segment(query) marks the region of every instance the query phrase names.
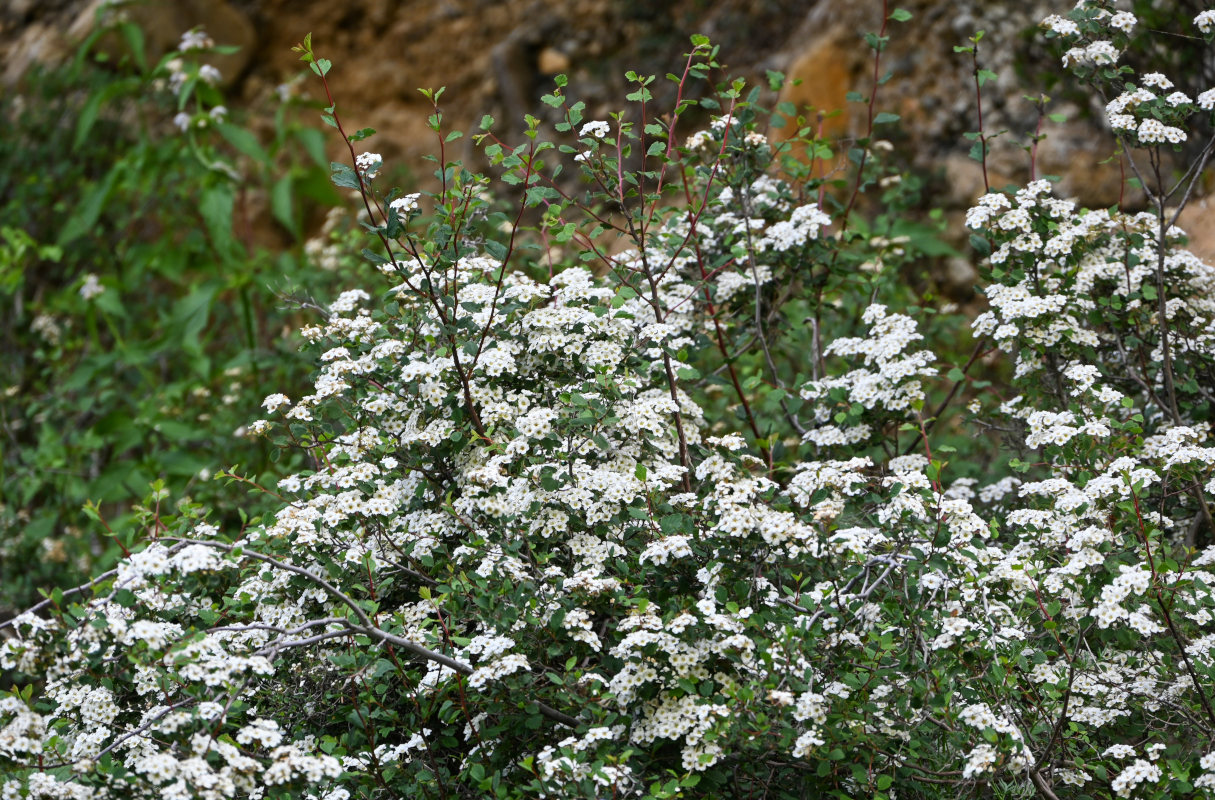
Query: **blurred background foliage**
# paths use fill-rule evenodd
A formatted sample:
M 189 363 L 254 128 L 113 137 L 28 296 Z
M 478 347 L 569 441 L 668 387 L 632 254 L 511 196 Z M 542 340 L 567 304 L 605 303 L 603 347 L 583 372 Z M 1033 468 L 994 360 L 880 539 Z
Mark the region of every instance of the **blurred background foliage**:
M 6 129 L 0 155 L 0 520 L 0 615 L 37 598 L 36 588 L 71 582 L 112 561 L 121 547 L 81 510 L 92 501 L 115 530 L 124 527 L 153 482 L 162 481 L 171 503 L 187 497 L 214 507 L 228 525 L 241 526 L 242 518 L 225 519 L 223 509 L 256 512 L 259 500 L 244 486 L 214 478 L 222 469 L 239 465 L 239 473 L 257 476 L 268 468 L 272 454 L 263 442 L 239 435 L 265 394 L 303 385 L 308 365 L 288 355 L 297 345 L 290 331 L 308 318 L 308 298 L 327 296 L 338 276 L 306 259 L 300 233 L 318 209 L 339 201 L 328 180 L 322 132 L 296 122 L 297 109 L 286 103 L 275 112 L 272 138 L 262 142 L 224 111 L 219 89 L 204 80 L 190 55 L 169 54 L 154 65 L 145 62 L 140 29 L 127 22 L 112 30 L 99 29 L 67 64 L 29 73 L 20 91 L 0 95 L 0 123 Z M 259 204 L 267 209 L 282 246 L 256 244 L 251 229 Z M 123 35 L 128 56 L 110 64 L 92 50 L 98 35 Z

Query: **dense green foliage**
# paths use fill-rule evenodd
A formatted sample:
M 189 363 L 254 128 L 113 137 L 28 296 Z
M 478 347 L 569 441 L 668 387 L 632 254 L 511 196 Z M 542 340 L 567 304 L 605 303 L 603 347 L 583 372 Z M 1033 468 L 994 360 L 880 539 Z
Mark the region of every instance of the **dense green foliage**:
M 0 96 L 5 143 L 0 152 L 0 410 L 0 614 L 38 598 L 35 589 L 74 580 L 112 562 L 122 548 L 82 511 L 86 503 L 96 503 L 120 530 L 155 481 L 174 503 L 185 495 L 223 508 L 245 491 L 207 478 L 234 464 L 255 475 L 268 468 L 269 448 L 232 433 L 249 421 L 260 389 L 299 381 L 303 367 L 282 331 L 302 318 L 287 295 L 323 294 L 334 276 L 307 264 L 297 238 L 308 209 L 337 198 L 328 185 L 321 132 L 295 123 L 296 110 L 281 106 L 269 145 L 224 118 L 219 89 L 199 78 L 201 49 L 145 66 L 139 29 L 125 23 L 118 28 L 130 54 L 118 63 L 100 58 L 92 46 L 104 28 L 66 66 L 35 72 L 19 88 Z M 249 241 L 253 223 L 273 228 L 284 245 L 274 253 Z M 275 222 L 253 219 L 252 205 L 270 205 Z M 185 80 L 166 86 L 175 73 Z

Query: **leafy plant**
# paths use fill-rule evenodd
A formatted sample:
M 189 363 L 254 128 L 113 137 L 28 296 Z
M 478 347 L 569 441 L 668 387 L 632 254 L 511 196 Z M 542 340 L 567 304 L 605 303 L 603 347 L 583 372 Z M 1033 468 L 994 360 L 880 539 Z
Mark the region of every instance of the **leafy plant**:
M 173 494 L 232 508 L 243 495 L 207 478 L 234 463 L 256 475 L 268 468 L 270 452 L 263 444 L 231 437 L 251 413 L 244 398 L 262 386 L 298 380 L 302 368 L 288 355 L 294 344 L 280 339 L 282 326 L 301 318 L 279 294 L 326 292 L 333 272 L 313 269 L 297 251 L 274 256 L 249 241 L 251 196 L 266 195 L 279 231 L 288 242 L 298 237 L 308 202 L 335 200 L 327 181 L 321 134 L 294 121 L 292 107 L 281 107 L 270 145 L 230 121 L 205 55 L 218 49 L 199 30 L 183 36 L 182 52 L 169 54 L 158 65 L 144 66 L 141 32 L 128 22 L 119 25 L 130 55 L 120 64 L 96 61 L 93 45 L 111 27 L 102 27 L 68 66 L 31 75 L 24 88 L 0 98 L 6 133 L 0 164 L 0 344 L 5 356 L 0 371 L 0 581 L 5 587 L 0 613 L 35 601 L 37 591 L 110 566 L 122 550 L 84 516 L 85 502 L 97 503 L 120 528 L 134 519 L 132 503 L 157 479 Z
M 1074 70 L 1117 93 L 1114 126 L 1156 208 L 1153 213 L 1078 209 L 1043 181 L 985 194 L 968 214 L 990 309 L 973 322 L 974 354 L 955 365 L 936 358 L 921 330 L 959 322 L 914 306 L 888 268 L 908 255 L 890 236 L 898 214 L 860 222 L 860 194 L 880 184 L 882 150 L 870 129 L 856 141 L 841 201 L 827 203 L 823 173 L 783 158 L 786 145 L 825 155 L 805 125 L 783 146 L 759 133 L 763 115 L 741 81 L 721 82 L 710 99 L 685 100 L 688 82 L 717 78 L 716 50 L 695 36 L 671 108 L 653 109 L 652 76 L 632 75 L 628 110 L 595 120 L 560 77 L 544 102 L 561 113 L 551 137 L 531 115 L 522 142 L 502 141 L 487 117 L 475 136 L 495 171 L 492 179 L 449 159 L 439 91 L 431 91 L 436 190 L 407 195 L 378 189 L 381 156 L 357 149 L 328 92 L 331 63 L 297 47 L 329 95 L 324 115 L 348 148 L 351 164 L 333 164 L 333 183 L 357 190 L 367 215 L 365 256 L 384 281 L 342 293 L 304 333 L 322 363 L 307 394 L 272 393 L 251 429 L 305 455 L 299 469 L 259 488 L 280 501 L 275 511 L 235 529 L 197 504 L 165 509 L 153 494 L 137 526 L 117 534 L 130 554 L 89 584 L 55 592 L 7 625 L 0 661 L 21 687 L 0 700 L 0 750 L 8 796 L 395 797 L 1192 797 L 1214 790 L 1215 544 L 1209 507 L 1215 488 L 1207 382 L 1215 352 L 1215 270 L 1186 251 L 1168 201 L 1187 197 L 1204 161 L 1172 184 L 1155 165 L 1193 119 L 1215 111 L 1215 89 L 1192 100 L 1160 95 L 1168 78 L 1118 68 L 1134 21 L 1095 1 L 1044 23 L 1067 41 Z M 1012 376 L 998 387 L 971 381 L 968 369 L 981 357 L 1007 358 Z M 694 102 L 716 117 L 690 136 L 679 125 Z M 878 66 L 890 22 L 908 14 L 892 10 L 869 41 Z M 1213 39 L 1215 11 L 1194 20 Z

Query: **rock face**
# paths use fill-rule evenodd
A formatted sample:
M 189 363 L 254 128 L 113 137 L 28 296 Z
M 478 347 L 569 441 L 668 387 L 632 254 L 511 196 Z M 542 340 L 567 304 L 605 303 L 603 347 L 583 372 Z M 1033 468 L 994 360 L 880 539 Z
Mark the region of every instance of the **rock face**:
M 239 48 L 236 53 L 211 56 L 208 60 L 221 71 L 226 85 L 230 87 L 237 84 L 254 57 L 257 35 L 250 17 L 224 0 L 166 0 L 143 3 L 116 3 L 111 0 L 11 0 L 7 9 L 0 9 L 0 33 L 12 43 L 6 47 L 0 44 L 0 56 L 5 64 L 3 85 L 15 85 L 34 63 L 53 64 L 68 56 L 79 43 L 96 30 L 99 20 L 120 19 L 135 23 L 143 31 L 145 52 L 150 64 L 177 47 L 182 33 L 196 27 L 204 28 L 216 41 Z M 105 37 L 97 45 L 100 50 L 111 52 L 125 51 L 126 46 L 117 36 Z
M 842 110 L 822 120 L 823 135 L 846 140 L 863 132 L 866 107 L 846 100 L 848 92 L 871 93 L 875 69 L 863 35 L 880 27 L 882 3 L 827 0 L 674 0 L 662 4 L 627 0 L 346 0 L 156 0 L 120 3 L 111 13 L 125 14 L 143 28 L 152 59 L 175 46 L 182 32 L 200 24 L 217 43 L 239 45 L 240 52 L 217 62 L 235 102 L 256 114 L 302 67 L 289 48 L 311 31 L 316 51 L 334 62 L 330 82 L 350 128 L 373 127 L 380 132 L 368 147 L 415 166 L 438 145 L 424 122 L 431 109 L 416 88 L 447 86 L 442 105 L 449 126 L 467 131 L 485 114 L 494 115 L 505 138 L 519 135 L 524 112 L 538 113 L 555 73 L 569 74 L 571 95 L 584 100 L 596 116 L 618 109 L 626 90 L 625 69 L 662 76 L 679 70 L 691 33 L 704 33 L 721 46 L 719 59 L 730 73 L 766 86 L 765 70 L 785 71 L 790 78 L 780 98 L 808 108 L 807 119 Z M 1022 86 L 1040 84 L 1058 62 L 1034 28 L 1039 20 L 1070 5 L 1062 0 L 900 0 L 913 19 L 889 25 L 880 70 L 892 78 L 878 89 L 877 109 L 900 114 L 901 124 L 882 126 L 876 134 L 894 140 L 913 166 L 936 178 L 933 203 L 959 212 L 983 191 L 982 167 L 967 156 L 966 132 L 978 129 L 971 57 L 952 51 L 980 29 L 986 31 L 979 48 L 980 64 L 1000 77 L 983 88 L 984 131 L 997 136 L 988 157 L 988 181 L 995 187 L 1028 179 L 1030 162 L 1025 147 L 1039 123 L 1039 113 Z M 1129 200 L 1112 140 L 1101 128 L 1098 104 L 1061 90 L 1047 112 L 1066 116 L 1065 122 L 1044 121 L 1034 172 L 1061 176 L 1060 192 L 1094 207 Z M 32 63 L 61 61 L 91 29 L 102 0 L 9 0 L 0 10 L 0 57 L 3 83 L 12 86 Z M 672 85 L 660 77 L 654 88 L 659 104 L 668 99 Z M 477 162 L 467 138 L 454 155 Z M 317 98 L 318 86 L 305 80 L 298 90 Z M 1189 0 L 1171 0 L 1187 18 Z M 117 39 L 100 43 L 103 48 L 122 48 Z

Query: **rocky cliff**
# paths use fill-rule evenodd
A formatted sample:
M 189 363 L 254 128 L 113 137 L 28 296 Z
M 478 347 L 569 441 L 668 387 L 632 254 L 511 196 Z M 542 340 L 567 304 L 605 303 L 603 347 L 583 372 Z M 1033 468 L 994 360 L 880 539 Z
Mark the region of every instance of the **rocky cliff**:
M 430 109 L 416 88 L 447 86 L 443 107 L 450 125 L 467 130 L 486 112 L 516 131 L 524 112 L 537 109 L 555 73 L 568 73 L 573 93 L 601 113 L 620 106 L 626 68 L 662 75 L 676 68 L 691 33 L 705 33 L 721 46 L 721 61 L 731 73 L 761 84 L 768 69 L 787 73 L 791 80 L 781 95 L 814 114 L 844 109 L 823 124 L 826 134 L 844 139 L 857 133 L 865 109 L 845 99 L 849 91 L 870 92 L 874 65 L 862 35 L 881 26 L 883 0 L 670 0 L 412 0 L 155 0 L 121 4 L 121 9 L 144 28 L 152 57 L 174 47 L 182 31 L 201 24 L 217 43 L 239 45 L 240 51 L 218 64 L 239 104 L 257 114 L 275 90 L 301 72 L 291 47 L 310 31 L 317 51 L 335 62 L 332 81 L 342 112 L 353 126 L 377 128 L 375 147 L 387 157 L 415 164 L 435 146 L 424 120 Z M 1046 120 L 1037 156 L 1038 173 L 1059 175 L 1061 192 L 1092 206 L 1107 206 L 1124 196 L 1123 176 L 1094 101 L 1059 81 L 1058 57 L 1034 31 L 1039 19 L 1069 4 L 1042 0 L 901 0 L 912 20 L 891 26 L 880 72 L 892 75 L 880 90 L 878 106 L 901 115 L 901 124 L 883 131 L 931 181 L 933 204 L 959 213 L 983 190 L 980 167 L 966 155 L 965 133 L 978 127 L 970 57 L 953 51 L 977 30 L 984 30 L 979 59 L 1000 78 L 984 88 L 984 127 L 988 132 L 1005 131 L 996 141 L 989 163 L 993 185 L 1027 179 L 1029 161 L 1024 149 L 1040 118 L 1027 92 L 1047 86 L 1056 97 L 1047 110 L 1063 121 Z M 0 10 L 0 59 L 5 85 L 16 85 L 32 63 L 62 60 L 91 28 L 102 0 L 10 0 Z M 1215 228 L 1200 199 L 1182 220 L 1207 258 L 1215 255 Z M 1162 14 L 1182 29 L 1197 10 L 1196 0 L 1171 0 Z M 1206 79 L 1209 63 L 1187 64 L 1196 83 Z M 314 92 L 317 87 L 304 81 L 299 91 Z M 1176 56 L 1166 40 L 1161 54 Z

